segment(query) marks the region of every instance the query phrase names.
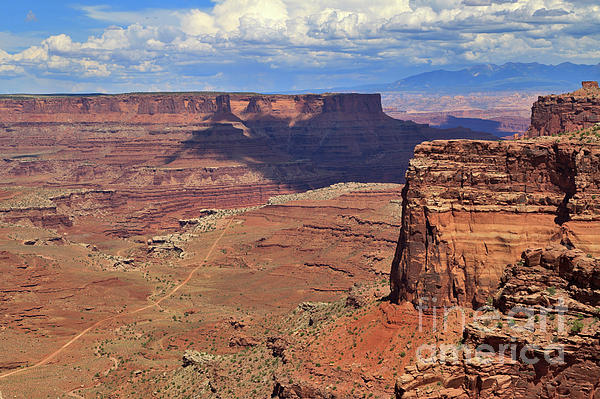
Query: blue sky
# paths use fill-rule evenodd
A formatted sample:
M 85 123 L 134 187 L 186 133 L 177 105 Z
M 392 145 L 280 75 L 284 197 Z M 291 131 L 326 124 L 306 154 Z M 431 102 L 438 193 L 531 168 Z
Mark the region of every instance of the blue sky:
M 273 92 L 390 82 L 415 73 L 436 69 L 453 69 L 481 63 L 527 62 L 558 63 L 566 61 L 591 64 L 600 62 L 600 7 L 595 0 L 219 0 L 77 1 L 73 2 L 31 0 L 24 2 L 4 2 L 0 16 L 0 92 L 98 92 L 212 90 Z
M 89 35 L 100 34 L 107 26 L 107 21 L 94 18 L 84 8 L 89 7 L 96 7 L 113 13 L 126 12 L 144 14 L 144 10 L 159 9 L 165 5 L 165 1 L 154 0 L 138 1 L 125 0 L 117 1 L 78 1 L 74 2 L 30 0 L 22 2 L 5 0 L 0 15 L 0 32 L 14 34 L 22 39 L 22 43 L 5 41 L 0 41 L 0 48 L 6 50 L 23 49 L 28 43 L 35 44 L 52 35 L 63 33 L 67 33 L 75 40 L 84 41 Z M 169 5 L 170 9 L 210 9 L 213 4 L 210 0 L 199 1 L 187 0 L 170 0 Z M 140 22 L 152 23 L 152 19 L 141 18 Z

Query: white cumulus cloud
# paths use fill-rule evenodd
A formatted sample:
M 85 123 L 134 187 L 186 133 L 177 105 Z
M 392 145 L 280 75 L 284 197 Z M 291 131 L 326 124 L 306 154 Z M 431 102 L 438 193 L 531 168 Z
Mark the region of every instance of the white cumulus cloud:
M 89 17 L 108 24 L 104 31 L 83 41 L 75 41 L 68 31 L 60 32 L 24 49 L 13 51 L 0 51 L 0 75 L 57 76 L 76 75 L 78 80 L 103 81 L 108 85 L 162 83 L 166 87 L 180 87 L 193 82 L 208 86 L 245 77 L 248 82 L 269 81 L 269 72 L 286 70 L 290 76 L 323 76 L 324 70 L 349 76 L 377 75 L 378 71 L 418 65 L 461 65 L 486 62 L 531 61 L 554 63 L 565 61 L 597 63 L 600 34 L 600 7 L 596 1 L 580 0 L 318 0 L 300 2 L 296 0 L 216 0 L 210 9 L 149 10 L 118 12 L 104 6 L 82 7 L 81 11 Z

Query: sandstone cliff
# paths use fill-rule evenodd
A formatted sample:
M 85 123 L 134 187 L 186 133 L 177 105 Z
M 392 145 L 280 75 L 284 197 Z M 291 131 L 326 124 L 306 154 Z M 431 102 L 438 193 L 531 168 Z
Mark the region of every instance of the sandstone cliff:
M 580 250 L 572 250 L 559 245 L 525 251 L 519 263 L 508 267 L 502 279 L 501 287 L 494 300 L 501 312 L 496 314 L 489 309 L 466 327 L 458 351 L 442 353 L 434 360 L 407 367 L 407 373 L 400 377 L 396 385 L 396 398 L 524 398 L 600 398 L 600 329 L 598 325 L 600 314 L 600 259 L 591 257 Z M 515 313 L 516 307 L 527 310 L 531 314 Z
M 589 128 L 600 122 L 600 90 L 597 82 L 583 82 L 582 88 L 572 93 L 558 95 L 540 96 L 532 108 L 531 125 L 526 135 L 530 137 L 555 135 L 560 133 L 576 131 Z
M 158 123 L 171 122 L 185 123 L 212 120 L 240 120 L 236 117 L 246 115 L 245 119 L 250 119 L 258 113 L 264 113 L 291 121 L 307 118 L 319 114 L 341 113 L 352 119 L 357 119 L 360 114 L 383 114 L 379 94 L 281 95 L 238 94 L 214 93 L 134 93 L 113 95 L 0 96 L 0 121 L 5 122 L 95 122 Z
M 8 186 L 43 187 L 111 191 L 111 195 L 84 199 L 87 208 L 86 217 L 93 217 L 108 231 L 116 235 L 125 236 L 163 228 L 177 228 L 179 219 L 196 217 L 201 209 L 239 207 L 263 204 L 273 195 L 303 191 L 339 182 L 401 182 L 415 144 L 437 138 L 488 138 L 492 137 L 463 129 L 437 130 L 424 125 L 396 120 L 383 113 L 379 94 L 341 94 L 284 96 L 276 95 L 205 93 L 173 93 L 82 96 L 0 96 L 0 177 Z M 9 210 L 0 214 L 0 220 L 21 221 L 31 213 L 31 223 L 64 225 L 77 214 L 80 206 L 55 203 L 31 211 Z
M 416 304 L 421 300 L 428 304 L 446 305 L 453 304 L 479 306 L 495 291 L 506 265 L 526 248 L 544 246 L 551 241 L 567 243 L 592 254 L 600 255 L 600 203 L 600 145 L 561 138 L 497 142 L 473 141 L 441 141 L 427 142 L 417 146 L 406 175 L 406 183 L 403 193 L 403 213 L 401 233 L 391 272 L 391 301 L 409 300 Z

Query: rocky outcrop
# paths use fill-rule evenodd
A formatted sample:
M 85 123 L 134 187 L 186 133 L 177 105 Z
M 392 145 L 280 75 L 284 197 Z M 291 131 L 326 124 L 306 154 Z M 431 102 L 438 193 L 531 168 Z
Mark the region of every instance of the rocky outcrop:
M 271 99 L 267 96 L 252 96 L 249 100 L 248 104 L 243 112 L 249 114 L 264 113 L 270 113 L 272 110 L 272 103 Z
M 437 355 L 406 369 L 407 373 L 400 377 L 396 385 L 396 398 L 590 398 L 600 398 L 600 329 L 598 325 L 600 314 L 600 259 L 591 257 L 582 251 L 569 249 L 561 245 L 524 251 L 518 264 L 508 266 L 503 276 L 501 287 L 493 302 L 501 312 L 495 313 L 489 308 L 465 328 L 461 346 L 446 352 L 439 351 Z
M 56 207 L 37 207 L 33 208 L 20 208 L 0 210 L 0 221 L 15 224 L 41 227 L 53 229 L 65 227 L 72 227 L 73 224 L 71 219 L 68 215 L 57 213 Z
M 295 383 L 284 384 L 280 383 L 276 383 L 271 398 L 280 399 L 340 399 L 342 398 L 347 399 L 347 396 L 336 395 L 332 393 L 324 391 L 322 388 L 312 385 Z
M 162 236 L 155 236 L 147 240 L 148 250 L 147 248 L 148 253 L 164 254 L 168 255 L 172 255 L 177 257 L 184 258 L 185 257 L 185 253 L 182 247 L 182 243 L 181 242 L 185 240 L 181 238 L 177 235 L 173 234 L 172 235 Z
M 525 248 L 542 246 L 551 241 L 568 243 L 592 254 L 600 254 L 600 242 L 597 238 L 600 233 L 600 144 L 545 137 L 544 139 L 495 142 L 473 141 L 438 141 L 423 143 L 416 148 L 406 175 L 406 184 L 403 191 L 403 212 L 401 232 L 391 272 L 391 299 L 395 302 L 406 300 L 427 305 L 482 305 L 496 289 L 508 260 L 516 258 Z
M 555 135 L 560 133 L 577 131 L 581 129 L 586 129 L 592 127 L 600 122 L 600 90 L 598 87 L 598 82 L 589 81 L 587 82 L 582 82 L 582 88 L 572 93 L 558 95 L 540 96 L 532 108 L 531 125 L 526 135 L 530 137 Z
M 182 357 L 182 367 L 188 367 L 192 366 L 196 367 L 200 367 L 208 365 L 214 365 L 220 360 L 219 356 L 203 352 L 200 352 L 192 350 L 186 350 Z
M 49 219 L 54 213 L 69 216 L 64 220 L 43 220 L 32 214 L 31 223 L 61 227 L 68 219 L 76 223 L 84 217 L 111 235 L 123 237 L 179 228 L 179 220 L 198 218 L 204 208 L 236 208 L 263 204 L 276 195 L 300 192 L 340 182 L 400 182 L 415 145 L 427 139 L 444 138 L 488 138 L 492 137 L 463 129 L 438 130 L 425 125 L 395 120 L 382 112 L 380 95 L 342 94 L 285 96 L 279 95 L 195 93 L 137 94 L 82 96 L 0 96 L 0 177 L 8 186 L 47 187 L 94 190 L 96 194 L 73 196 L 47 204 L 58 211 L 45 212 Z M 20 221 L 28 218 L 14 213 L 0 218 Z
M 592 317 L 597 315 L 600 311 L 600 263 L 598 259 L 578 249 L 569 249 L 570 245 L 555 245 L 544 248 L 528 249 L 522 254 L 521 259 L 517 264 L 507 267 L 502 278 L 501 289 L 496 295 L 495 304 L 505 315 L 518 306 L 525 306 L 533 308 L 538 311 L 558 306 L 560 301 L 566 314 L 576 317 L 583 314 Z

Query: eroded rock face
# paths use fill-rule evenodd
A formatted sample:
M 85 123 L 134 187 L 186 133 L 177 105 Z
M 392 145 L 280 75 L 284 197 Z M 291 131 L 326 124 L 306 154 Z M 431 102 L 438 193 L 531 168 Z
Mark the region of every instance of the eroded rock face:
M 138 94 L 79 96 L 0 97 L 0 177 L 11 186 L 67 188 L 85 192 L 68 197 L 59 195 L 48 199 L 43 207 L 23 207 L 0 211 L 0 220 L 61 228 L 79 217 L 82 209 L 110 234 L 125 237 L 179 227 L 179 220 L 195 219 L 206 208 L 234 208 L 264 204 L 271 196 L 305 191 L 339 182 L 400 182 L 415 145 L 427 139 L 444 138 L 483 138 L 491 136 L 462 129 L 439 130 L 411 122 L 396 120 L 383 113 L 379 94 L 286 95 L 180 93 L 176 94 Z
M 529 249 L 525 251 L 519 264 L 511 266 L 506 269 L 502 278 L 501 289 L 494 300 L 501 312 L 506 313 L 519 306 L 534 307 L 538 309 L 558 306 L 558 298 L 562 300 L 568 314 L 575 316 L 582 314 L 592 317 L 600 312 L 600 263 L 597 258 L 578 249 L 571 250 L 564 246 L 556 245 L 545 248 Z
M 401 232 L 391 273 L 391 298 L 394 302 L 409 300 L 416 304 L 421 300 L 426 304 L 449 305 L 482 305 L 495 290 L 507 263 L 518 256 L 524 249 L 544 245 L 550 241 L 569 243 L 592 254 L 600 254 L 600 242 L 597 237 L 600 232 L 600 148 L 598 144 L 547 138 L 538 140 L 494 142 L 472 141 L 435 141 L 418 145 L 406 175 L 407 182 L 403 191 L 403 215 Z
M 600 260 L 580 251 L 558 245 L 524 251 L 520 262 L 507 268 L 494 302 L 502 313 L 494 315 L 492 323 L 485 322 L 488 316 L 479 318 L 464 329 L 463 347 L 473 349 L 469 357 L 463 352 L 453 357 L 440 356 L 430 364 L 407 368 L 407 373 L 399 378 L 396 387 L 396 398 L 595 398 L 600 397 L 600 329 L 598 325 L 600 294 Z M 474 349 L 484 346 L 493 356 L 476 356 Z M 524 318 L 514 309 L 527 309 L 532 313 Z
M 351 117 L 357 117 L 352 113 L 373 114 L 383 113 L 379 94 L 338 94 L 316 95 L 274 95 L 187 93 L 165 93 L 149 94 L 135 94 L 63 96 L 5 96 L 0 99 L 0 113 L 3 122 L 62 122 L 66 121 L 77 122 L 139 122 L 143 123 L 172 121 L 183 122 L 192 120 L 214 119 L 215 115 L 240 114 L 242 110 L 249 113 L 274 111 L 291 119 L 297 119 L 303 114 L 315 114 L 341 112 Z
M 292 383 L 286 384 L 277 383 L 275 386 L 271 397 L 278 399 L 337 399 L 342 397 L 334 394 L 329 392 L 326 392 L 319 387 L 305 384 Z M 342 398 L 346 399 L 347 397 Z
M 208 364 L 213 364 L 220 360 L 218 356 L 207 353 L 190 350 L 186 350 L 182 357 L 182 367 L 197 366 L 204 366 Z
M 559 133 L 576 131 L 589 128 L 600 122 L 600 90 L 598 87 L 598 82 L 588 81 L 590 82 L 582 82 L 582 88 L 572 93 L 558 95 L 540 96 L 532 108 L 531 125 L 527 133 L 528 137 L 545 136 L 555 135 Z

